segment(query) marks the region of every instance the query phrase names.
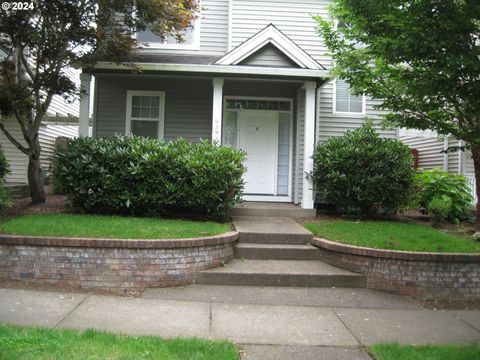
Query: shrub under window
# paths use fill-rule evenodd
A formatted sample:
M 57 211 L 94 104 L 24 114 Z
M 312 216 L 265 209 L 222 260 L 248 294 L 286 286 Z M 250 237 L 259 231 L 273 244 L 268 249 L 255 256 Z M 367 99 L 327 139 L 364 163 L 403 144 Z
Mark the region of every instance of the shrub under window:
M 409 148 L 398 140 L 381 138 L 376 132 L 371 122 L 366 122 L 362 127 L 353 131 L 347 131 L 343 137 L 331 138 L 324 143 L 317 145 L 314 154 L 314 163 L 313 180 L 318 200 L 323 203 L 334 204 L 339 211 L 367 215 L 378 213 L 394 213 L 407 204 L 410 197 L 414 177 L 413 160 Z
M 242 176 L 245 170 L 242 163 L 245 157 L 243 152 L 227 147 L 220 147 L 209 142 L 191 143 L 183 139 L 170 142 L 165 142 L 133 136 L 134 137 L 116 137 L 100 139 L 82 138 L 72 140 L 65 150 L 57 150 L 54 156 L 53 169 L 56 186 L 70 198 L 74 207 L 90 213 L 145 214 L 160 214 L 168 212 L 187 212 L 205 217 L 222 217 L 228 209 L 240 201 L 243 187 Z

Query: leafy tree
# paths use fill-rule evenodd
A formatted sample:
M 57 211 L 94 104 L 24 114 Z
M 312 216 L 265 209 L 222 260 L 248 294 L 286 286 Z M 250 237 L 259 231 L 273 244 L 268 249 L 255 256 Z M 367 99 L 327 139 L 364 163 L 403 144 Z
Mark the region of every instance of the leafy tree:
M 101 0 L 39 0 L 33 2 L 33 9 L 15 11 L 11 10 L 0 10 L 0 46 L 7 52 L 7 56 L 0 64 L 0 111 L 3 116 L 14 116 L 22 131 L 23 139 L 15 138 L 6 128 L 4 122 L 0 120 L 0 129 L 11 142 L 22 152 L 28 156 L 28 176 L 32 201 L 38 203 L 45 201 L 42 171 L 40 165 L 40 148 L 38 136 L 39 129 L 54 95 L 59 95 L 71 100 L 83 91 L 62 71 L 67 67 L 73 65 L 91 66 L 99 59 L 119 63 L 130 63 L 138 45 L 133 35 L 136 31 L 150 29 L 162 37 L 172 34 L 181 40 L 182 31 L 189 27 L 198 9 L 197 0 L 117 0 L 113 1 Z
M 334 75 L 347 81 L 356 94 L 364 93 L 381 100 L 379 108 L 391 111 L 385 118 L 388 123 L 402 127 L 434 130 L 443 135 L 452 135 L 464 141 L 472 151 L 477 185 L 477 195 L 480 200 L 480 2 L 476 0 L 334 0 L 330 8 L 331 16 L 344 26 L 336 27 L 334 21 L 317 17 L 319 31 L 335 62 Z M 480 231 L 480 203 L 477 203 L 476 229 Z

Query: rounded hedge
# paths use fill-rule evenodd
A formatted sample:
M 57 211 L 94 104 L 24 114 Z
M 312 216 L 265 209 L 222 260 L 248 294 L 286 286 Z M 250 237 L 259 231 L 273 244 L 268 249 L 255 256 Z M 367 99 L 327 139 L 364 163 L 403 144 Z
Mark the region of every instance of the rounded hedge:
M 324 143 L 318 144 L 314 152 L 314 169 L 312 175 L 318 201 L 323 203 L 334 204 L 338 211 L 363 215 L 369 215 L 377 213 L 394 213 L 409 203 L 414 177 L 413 160 L 410 149 L 398 140 L 381 138 L 376 132 L 371 122 L 365 122 L 359 130 L 347 131 L 343 137 L 331 138 Z
M 468 184 L 467 178 L 461 174 L 448 173 L 437 168 L 429 170 L 419 170 L 416 175 L 415 180 L 416 189 L 414 205 L 419 207 L 421 212 L 433 215 L 429 208 L 431 201 L 437 198 L 448 197 L 451 201 L 451 206 L 446 217 L 447 220 L 454 223 L 468 219 L 472 216 L 473 198 L 471 190 Z
M 243 185 L 242 176 L 245 170 L 243 163 L 246 153 L 227 147 L 221 147 L 206 141 L 198 143 L 191 143 L 183 139 L 167 142 L 133 136 L 131 137 L 115 137 L 99 139 L 81 138 L 69 141 L 65 149 L 57 149 L 53 157 L 53 173 L 56 188 L 68 196 L 74 207 L 88 213 L 107 213 L 144 215 L 183 212 L 202 217 L 223 217 L 228 209 L 240 202 Z

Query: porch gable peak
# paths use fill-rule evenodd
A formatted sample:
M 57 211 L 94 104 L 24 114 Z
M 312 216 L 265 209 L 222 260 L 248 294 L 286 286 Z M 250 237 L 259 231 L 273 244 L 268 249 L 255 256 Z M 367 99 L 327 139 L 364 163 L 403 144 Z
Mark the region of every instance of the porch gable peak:
M 259 51 L 269 44 L 273 45 L 277 49 L 284 55 L 300 67 L 304 69 L 319 70 L 324 70 L 325 68 L 315 60 L 276 27 L 272 24 L 269 25 L 254 35 L 213 63 L 215 65 L 240 65 L 240 63 Z

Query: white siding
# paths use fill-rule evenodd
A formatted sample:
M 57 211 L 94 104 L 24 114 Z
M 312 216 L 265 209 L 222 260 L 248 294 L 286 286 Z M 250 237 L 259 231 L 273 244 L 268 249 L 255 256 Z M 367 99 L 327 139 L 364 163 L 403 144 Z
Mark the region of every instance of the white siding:
M 325 0 L 305 0 L 301 2 L 290 0 L 232 0 L 233 7 L 232 12 L 233 16 L 231 20 L 231 32 L 232 49 L 264 28 L 271 23 L 320 63 L 329 65 L 330 60 L 326 54 L 326 50 L 315 30 L 316 22 L 312 19 L 312 15 L 318 15 L 327 16 L 329 1 Z
M 54 151 L 55 139 L 60 136 L 72 138 L 78 135 L 78 126 L 74 125 L 42 125 L 39 131 L 39 140 L 42 151 L 41 156 L 41 160 L 42 166 L 47 167 L 49 166 L 51 162 L 50 158 Z M 28 183 L 27 173 L 28 157 L 19 150 L 7 139 L 3 133 L 0 133 L 0 142 L 4 151 L 11 168 L 11 174 L 7 176 L 7 182 L 24 183 Z M 7 128 L 16 139 L 22 139 L 21 143 L 25 145 L 19 124 L 13 119 L 9 119 L 5 121 Z
M 444 145 L 443 141 L 435 137 L 400 137 L 400 140 L 411 148 L 418 150 L 419 158 L 419 168 L 427 169 L 438 168 L 443 169 L 444 165 L 444 152 L 443 154 Z
M 69 114 L 72 116 L 78 117 L 79 113 L 79 101 L 75 98 L 73 102 L 65 101 L 61 96 L 55 95 L 53 98 L 48 111 L 49 114 L 55 116 L 57 113 L 60 116 L 66 116 Z M 80 78 L 79 80 L 80 70 L 69 68 L 65 70 L 66 75 L 78 86 L 80 86 Z
M 346 131 L 355 129 L 361 126 L 366 117 L 373 119 L 377 124 L 385 113 L 375 109 L 372 107 L 380 102 L 367 98 L 366 101 L 366 115 L 354 116 L 333 115 L 333 81 L 330 81 L 318 90 L 319 92 L 319 99 L 317 102 L 317 127 L 316 142 L 322 142 L 333 136 L 342 136 Z M 385 137 L 392 138 L 396 137 L 396 130 L 383 129 L 378 124 L 377 129 L 380 135 Z
M 294 203 L 301 203 L 302 199 L 303 189 L 303 170 L 304 139 L 305 117 L 305 90 L 299 89 L 297 95 L 297 105 L 296 120 L 295 155 L 295 164 L 294 197 Z

